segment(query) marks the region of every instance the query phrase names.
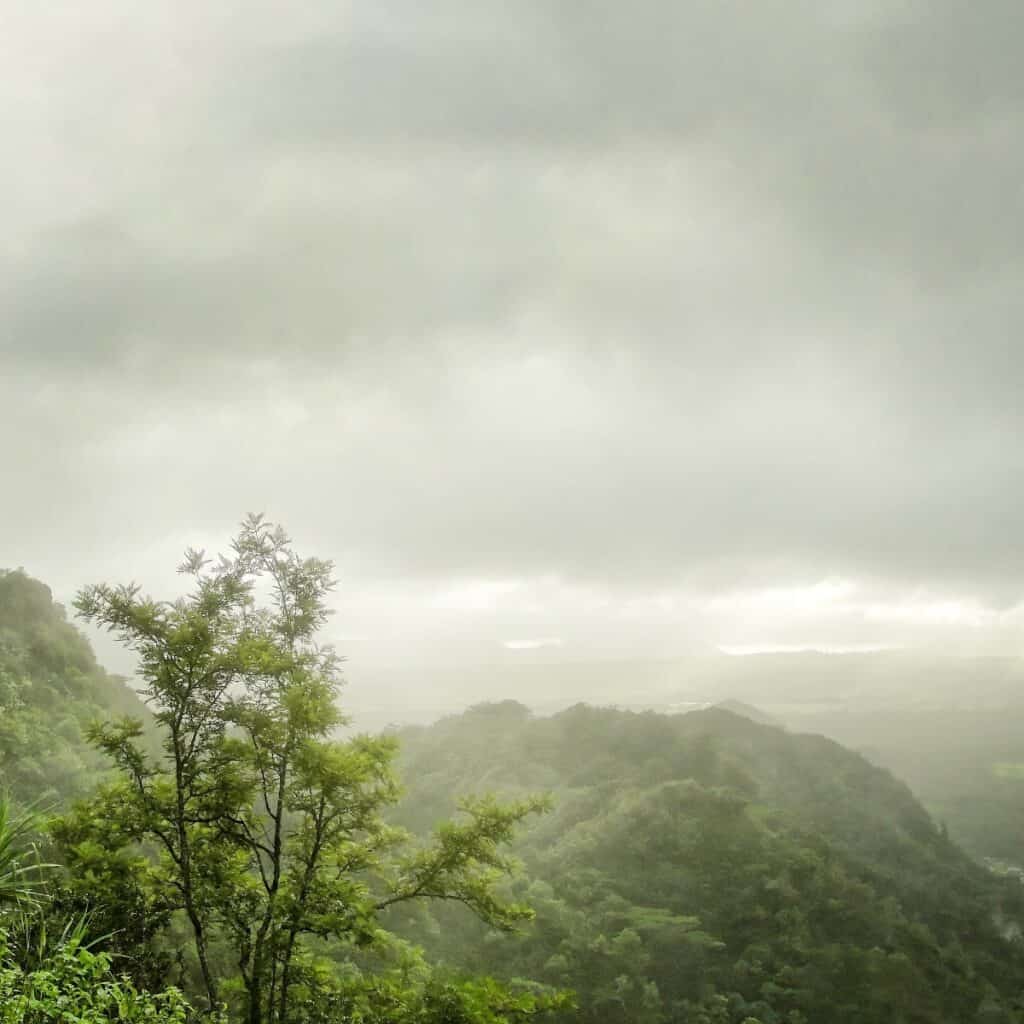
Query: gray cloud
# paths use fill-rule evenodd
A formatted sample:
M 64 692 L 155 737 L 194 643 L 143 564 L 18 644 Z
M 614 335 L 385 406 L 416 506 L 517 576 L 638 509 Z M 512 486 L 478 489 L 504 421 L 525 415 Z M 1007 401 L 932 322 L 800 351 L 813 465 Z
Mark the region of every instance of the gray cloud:
M 949 591 L 1005 608 L 1021 597 L 1016 512 L 1024 489 L 1019 402 L 1024 154 L 1024 79 L 1014 52 L 1024 17 L 1015 3 L 801 3 L 491 4 L 453 1 L 439 4 L 151 5 L 96 4 L 65 18 L 20 11 L 4 44 L 10 75 L 2 148 L 14 213 L 0 253 L 1 466 L 10 500 L 0 563 L 23 563 L 75 585 L 79 569 L 131 576 L 145 548 L 224 533 L 246 508 L 268 508 L 357 578 L 413 589 L 424 580 L 555 577 L 628 595 L 671 586 L 697 594 L 849 576 L 880 588 Z

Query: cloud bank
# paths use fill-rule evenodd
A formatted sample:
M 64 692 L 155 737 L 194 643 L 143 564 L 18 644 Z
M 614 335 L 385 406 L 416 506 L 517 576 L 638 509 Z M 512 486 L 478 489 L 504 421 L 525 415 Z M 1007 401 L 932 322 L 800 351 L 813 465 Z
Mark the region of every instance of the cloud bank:
M 692 645 L 934 643 L 1008 650 L 1022 640 L 1014 610 L 1022 597 L 1018 513 L 1024 493 L 1021 382 L 1024 76 L 1015 48 L 1024 26 L 1020 4 L 814 2 L 468 3 L 128 4 L 101 0 L 78 9 L 10 10 L 5 18 L 2 165 L 9 217 L 0 247 L 0 459 L 5 495 L 0 564 L 23 564 L 67 594 L 87 579 L 134 576 L 162 586 L 181 546 L 222 540 L 244 511 L 261 509 L 286 522 L 305 547 L 337 559 L 341 576 L 339 636 L 366 659 L 402 650 L 465 655 L 521 637 L 559 637 L 568 651 L 671 650 Z M 813 588 L 842 579 L 859 595 L 779 612 L 770 595 Z M 450 603 L 475 591 L 484 609 Z

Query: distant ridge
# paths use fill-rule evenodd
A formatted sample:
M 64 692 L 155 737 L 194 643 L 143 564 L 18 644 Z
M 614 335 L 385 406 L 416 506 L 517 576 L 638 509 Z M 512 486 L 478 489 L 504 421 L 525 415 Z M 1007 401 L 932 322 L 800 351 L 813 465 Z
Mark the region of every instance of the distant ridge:
M 782 722 L 755 706 L 736 699 L 730 698 L 714 704 L 713 708 L 726 711 L 748 719 L 759 724 L 781 728 L 786 728 Z

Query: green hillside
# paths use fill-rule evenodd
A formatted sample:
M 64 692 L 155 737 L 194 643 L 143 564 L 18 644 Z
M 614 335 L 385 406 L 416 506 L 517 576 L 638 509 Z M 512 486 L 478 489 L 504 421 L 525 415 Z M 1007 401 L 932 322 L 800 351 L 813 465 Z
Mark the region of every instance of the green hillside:
M 465 912 L 457 895 L 427 906 L 411 902 L 385 912 L 385 924 L 458 973 L 519 981 L 538 992 L 572 988 L 579 1009 L 552 1011 L 558 1021 L 607 1024 L 1024 1024 L 1024 889 L 1015 878 L 995 877 L 962 852 L 898 778 L 834 741 L 765 724 L 740 703 L 676 716 L 577 706 L 546 719 L 509 700 L 480 706 L 429 727 L 404 729 L 399 736 L 406 796 L 396 813 L 399 823 L 422 836 L 451 816 L 460 796 L 490 791 L 509 797 L 549 791 L 555 808 L 519 839 L 516 850 L 526 869 L 504 894 L 535 908 L 536 920 L 516 934 L 495 931 Z M 82 738 L 90 721 L 147 712 L 127 684 L 100 669 L 88 644 L 43 584 L 16 570 L 0 573 L 0 769 L 3 784 L 21 801 L 44 797 L 64 801 L 93 791 L 106 766 Z M 1019 784 L 1019 762 L 993 748 L 1006 787 Z M 324 969 L 350 972 L 360 956 L 339 948 Z M 111 909 L 130 904 L 135 890 L 105 894 Z M 152 964 L 166 966 L 166 936 L 154 942 Z M 91 868 L 74 883 L 91 895 L 98 877 Z M 139 979 L 159 990 L 170 968 L 151 980 L 136 963 Z M 231 951 L 224 945 L 215 960 L 227 973 Z M 101 838 L 109 831 L 101 815 L 90 824 Z M 162 896 L 155 873 L 154 907 Z M 105 931 L 122 927 L 112 916 Z
M 63 608 L 55 602 L 48 587 L 19 570 L 0 570 L 0 784 L 20 800 L 67 798 L 88 791 L 105 765 L 101 756 L 88 746 L 82 733 L 91 721 L 126 714 L 142 716 L 146 709 L 122 679 L 107 674 L 97 663 L 87 639 L 67 621 Z
M 827 734 L 905 779 L 936 819 L 946 823 L 952 836 L 978 858 L 995 858 L 1017 863 L 1024 859 L 1024 706 L 1019 702 L 994 708 L 984 707 L 846 710 L 804 717 L 804 725 Z
M 1023 919 L 1021 886 L 989 876 L 949 840 L 900 781 L 828 739 L 785 732 L 715 708 L 678 717 L 580 707 L 540 720 L 512 702 L 486 706 L 401 735 L 408 791 L 402 821 L 418 829 L 445 815 L 458 795 L 483 789 L 505 792 L 545 789 L 555 793 L 556 809 L 518 847 L 529 877 L 519 892 L 538 909 L 535 925 L 519 937 L 490 936 L 442 912 L 402 923 L 433 954 L 470 969 L 573 987 L 579 992 L 580 1020 L 588 1022 L 799 1022 L 889 1022 L 1015 1021 L 1021 1018 L 1024 959 L 1016 922 Z

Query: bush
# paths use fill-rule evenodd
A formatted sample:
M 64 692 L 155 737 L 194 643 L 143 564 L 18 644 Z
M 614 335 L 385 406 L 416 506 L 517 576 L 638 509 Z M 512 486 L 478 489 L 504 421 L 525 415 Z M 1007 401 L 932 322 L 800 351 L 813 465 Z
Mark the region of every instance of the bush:
M 179 991 L 173 987 L 156 994 L 140 991 L 129 981 L 112 974 L 109 954 L 90 952 L 76 937 L 56 948 L 45 962 L 31 970 L 24 969 L 14 957 L 5 932 L 0 931 L 0 1024 L 108 1024 L 112 1021 L 153 1024 L 184 1024 L 192 1018 L 190 1008 Z

